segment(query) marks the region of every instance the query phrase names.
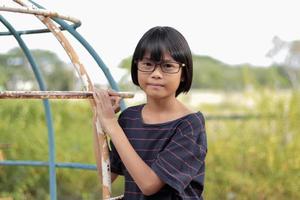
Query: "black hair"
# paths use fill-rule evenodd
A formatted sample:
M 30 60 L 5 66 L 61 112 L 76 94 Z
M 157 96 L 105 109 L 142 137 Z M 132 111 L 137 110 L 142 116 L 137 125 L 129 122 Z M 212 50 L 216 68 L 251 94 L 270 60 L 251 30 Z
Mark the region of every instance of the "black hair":
M 145 33 L 140 40 L 137 45 L 134 52 L 131 64 L 131 74 L 132 80 L 135 85 L 139 86 L 138 80 L 138 76 L 137 61 L 142 60 L 145 53 L 149 52 L 151 60 L 157 61 L 161 61 L 163 58 L 163 54 L 166 52 L 170 53 L 171 57 L 176 61 L 186 65 L 182 69 L 182 75 L 180 84 L 177 90 L 175 95 L 178 96 L 182 92 L 187 93 L 191 87 L 193 72 L 193 67 L 192 56 L 191 51 L 187 42 L 183 35 L 175 29 L 171 27 L 163 26 L 164 27 L 158 26 L 152 28 Z

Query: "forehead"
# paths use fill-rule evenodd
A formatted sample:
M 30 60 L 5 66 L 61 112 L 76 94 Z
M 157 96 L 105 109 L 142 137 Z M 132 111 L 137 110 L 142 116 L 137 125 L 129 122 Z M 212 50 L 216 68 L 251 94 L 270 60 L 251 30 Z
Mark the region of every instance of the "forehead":
M 165 60 L 169 60 L 174 61 L 174 60 L 170 53 L 168 52 L 162 52 L 162 53 L 159 59 L 148 51 L 146 51 L 143 57 L 143 59 L 156 60 L 156 61 Z

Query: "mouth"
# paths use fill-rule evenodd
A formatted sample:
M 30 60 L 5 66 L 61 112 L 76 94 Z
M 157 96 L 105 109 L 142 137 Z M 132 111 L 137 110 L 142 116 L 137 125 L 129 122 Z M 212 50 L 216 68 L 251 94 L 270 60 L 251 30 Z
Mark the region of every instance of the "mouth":
M 151 87 L 158 88 L 164 87 L 164 85 L 163 84 L 151 83 L 146 84 Z
M 163 84 L 155 83 L 147 83 L 147 85 L 155 86 L 159 86 L 163 87 Z

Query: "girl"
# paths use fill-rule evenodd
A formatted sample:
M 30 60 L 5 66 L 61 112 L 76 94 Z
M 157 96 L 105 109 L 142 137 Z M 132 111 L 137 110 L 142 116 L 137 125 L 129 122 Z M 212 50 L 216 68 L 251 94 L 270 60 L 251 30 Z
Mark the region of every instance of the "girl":
M 119 175 L 125 175 L 125 188 L 124 199 L 132 200 L 139 199 L 171 200 L 176 199 L 202 199 L 202 194 L 204 187 L 205 159 L 207 148 L 204 117 L 201 113 L 191 111 L 176 98 L 179 94 L 188 92 L 191 86 L 193 67 L 191 51 L 184 37 L 176 29 L 169 27 L 154 27 L 145 33 L 138 43 L 132 58 L 131 73 L 133 83 L 141 88 L 146 94 L 147 102 L 141 105 L 130 107 L 121 113 L 118 120 L 115 116 L 108 92 L 103 90 L 98 90 L 94 93 L 98 112 L 101 113 L 100 120 L 104 130 L 110 136 L 112 143 L 111 161 L 112 181 Z

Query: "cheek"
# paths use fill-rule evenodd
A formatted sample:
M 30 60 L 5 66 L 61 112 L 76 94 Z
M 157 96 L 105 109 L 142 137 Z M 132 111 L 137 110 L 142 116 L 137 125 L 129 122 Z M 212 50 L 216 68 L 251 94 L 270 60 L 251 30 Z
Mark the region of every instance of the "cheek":
M 167 86 L 168 90 L 174 92 L 178 90 L 176 89 L 178 89 L 181 82 L 180 79 L 181 81 L 180 77 L 182 76 L 176 76 L 168 78 L 167 82 Z
M 176 78 L 176 82 L 175 80 L 173 86 L 175 89 L 176 90 L 177 90 L 181 82 L 180 80 L 180 76 L 177 80 Z
M 174 88 L 175 86 L 177 90 L 181 82 L 182 76 L 182 75 L 180 72 L 176 77 L 176 79 L 174 76 Z
M 145 85 L 145 79 L 144 75 L 139 72 L 138 71 L 137 78 L 138 83 L 141 88 Z

